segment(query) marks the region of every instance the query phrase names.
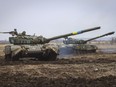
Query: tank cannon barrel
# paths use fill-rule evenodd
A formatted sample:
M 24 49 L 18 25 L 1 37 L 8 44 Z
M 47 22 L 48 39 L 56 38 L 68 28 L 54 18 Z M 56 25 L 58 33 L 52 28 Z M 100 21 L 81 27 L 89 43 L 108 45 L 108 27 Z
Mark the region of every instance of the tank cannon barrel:
M 10 32 L 0 32 L 2 34 L 13 34 L 15 32 L 12 31 Z
M 13 36 L 17 34 L 14 32 L 0 32 L 0 33 L 5 34 L 11 34 Z
M 14 29 L 14 31 L 6 32 L 0 32 L 0 33 L 5 34 L 11 34 L 12 36 L 17 35 L 18 35 L 17 30 L 18 29 Z
M 85 39 L 85 43 L 87 43 L 89 41 L 100 38 L 106 36 L 114 34 L 116 32 L 111 32 L 104 34 L 90 39 L 86 40 Z
M 80 34 L 91 31 L 96 30 L 101 28 L 99 27 L 93 27 L 95 28 L 91 28 L 83 30 L 76 32 L 74 32 L 62 35 L 57 36 L 50 38 L 47 39 L 48 42 L 52 40 L 58 39 L 61 38 L 65 38 L 69 36 L 77 35 Z
M 5 34 L 10 33 L 12 32 L 0 32 L 0 33 Z

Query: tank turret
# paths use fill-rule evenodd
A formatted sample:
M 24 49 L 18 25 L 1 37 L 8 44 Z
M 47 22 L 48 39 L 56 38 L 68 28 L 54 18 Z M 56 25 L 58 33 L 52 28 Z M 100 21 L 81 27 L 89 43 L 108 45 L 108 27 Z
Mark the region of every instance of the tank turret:
M 67 34 L 57 36 L 50 38 L 46 38 L 42 36 L 38 36 L 32 35 L 34 36 L 30 35 L 26 35 L 26 33 L 24 30 L 22 33 L 18 33 L 16 29 L 13 30 L 15 31 L 5 32 L 0 32 L 3 33 L 8 33 L 12 35 L 12 37 L 9 37 L 9 42 L 12 44 L 16 45 L 20 45 L 29 44 L 27 45 L 32 44 L 43 44 L 48 43 L 53 40 L 61 38 L 66 38 L 66 37 L 75 35 L 80 34 L 91 31 L 96 30 L 101 28 L 99 27 L 95 27 L 93 28 L 87 29 L 76 32 L 74 32 Z
M 116 32 L 111 32 L 104 34 L 90 39 L 86 40 L 79 40 L 71 38 L 68 38 L 63 41 L 63 43 L 68 44 L 85 44 L 90 41 L 103 37 L 114 34 Z

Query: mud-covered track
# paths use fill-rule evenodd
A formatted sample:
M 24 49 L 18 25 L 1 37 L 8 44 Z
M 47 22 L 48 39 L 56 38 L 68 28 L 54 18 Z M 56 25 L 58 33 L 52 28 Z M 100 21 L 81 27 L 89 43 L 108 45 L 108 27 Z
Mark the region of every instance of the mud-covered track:
M 1 56 L 0 59 L 0 65 L 18 65 L 23 64 L 30 65 L 28 64 L 32 65 L 45 64 L 77 64 L 92 63 L 114 63 L 112 62 L 116 63 L 116 54 L 102 54 L 98 53 L 100 54 L 94 54 L 80 55 L 74 56 L 67 58 L 60 57 L 62 58 L 57 58 L 57 60 L 53 61 L 39 61 L 34 59 L 28 58 L 30 59 L 22 59 L 18 61 L 5 61 L 4 56 Z

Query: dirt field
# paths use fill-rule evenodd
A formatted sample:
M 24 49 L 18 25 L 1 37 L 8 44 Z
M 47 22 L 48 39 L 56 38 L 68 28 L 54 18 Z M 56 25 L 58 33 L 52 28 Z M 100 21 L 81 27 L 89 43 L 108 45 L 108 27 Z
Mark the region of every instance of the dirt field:
M 12 62 L 6 62 L 4 59 L 4 55 L 2 51 L 3 50 L 3 46 L 0 46 L 0 87 L 116 87 L 116 53 L 98 53 L 92 54 L 76 55 L 72 57 L 68 58 L 62 58 L 58 59 L 55 61 L 43 61 L 27 60 L 23 60 Z

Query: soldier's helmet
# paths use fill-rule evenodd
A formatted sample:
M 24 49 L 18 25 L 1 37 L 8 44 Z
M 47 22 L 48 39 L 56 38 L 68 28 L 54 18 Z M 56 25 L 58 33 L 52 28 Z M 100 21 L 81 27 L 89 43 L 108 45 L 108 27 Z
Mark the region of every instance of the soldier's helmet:
M 24 31 L 23 30 L 22 35 L 26 35 L 26 31 Z

